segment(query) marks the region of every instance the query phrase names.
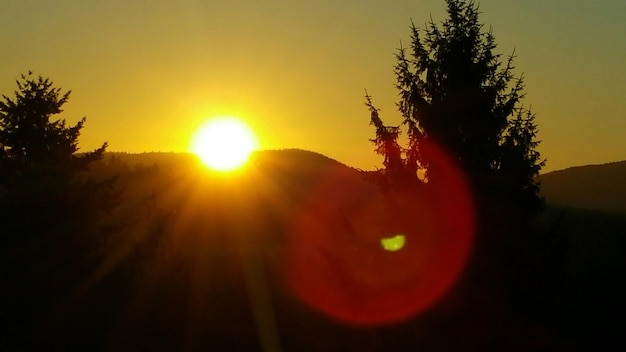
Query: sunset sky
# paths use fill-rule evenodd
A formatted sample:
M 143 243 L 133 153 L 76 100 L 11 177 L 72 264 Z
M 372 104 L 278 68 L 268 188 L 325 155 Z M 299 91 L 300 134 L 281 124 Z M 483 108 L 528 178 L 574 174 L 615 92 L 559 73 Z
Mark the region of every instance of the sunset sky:
M 364 89 L 368 89 L 387 124 L 401 121 L 394 104 L 398 101 L 393 72 L 394 54 L 401 42 L 408 44 L 410 19 L 421 28 L 431 17 L 438 23 L 446 17 L 444 0 L 318 0 L 298 1 L 276 0 L 144 0 L 3 0 L 0 5 L 0 93 L 12 95 L 18 75 L 29 70 L 50 78 L 59 86 L 73 91 L 62 117 L 73 123 L 83 116 L 88 118 L 80 139 L 82 150 L 93 149 L 108 140 L 110 151 L 187 151 L 193 131 L 208 117 L 224 114 L 240 116 L 255 129 L 263 149 L 299 148 L 317 151 L 354 167 L 372 169 L 382 164 L 368 140 L 374 136 L 364 102 Z M 498 45 L 497 52 L 506 55 L 516 49 L 516 73 L 526 75 L 526 104 L 536 112 L 542 156 L 549 160 L 544 172 L 576 165 L 626 160 L 626 0 L 481 0 L 481 22 L 492 27 Z

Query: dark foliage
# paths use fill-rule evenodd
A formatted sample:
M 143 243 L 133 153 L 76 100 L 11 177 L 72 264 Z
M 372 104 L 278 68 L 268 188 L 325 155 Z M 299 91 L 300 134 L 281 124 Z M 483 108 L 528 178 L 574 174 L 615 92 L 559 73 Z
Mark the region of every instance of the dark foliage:
M 114 178 L 97 179 L 86 177 L 89 166 L 103 157 L 107 144 L 91 152 L 78 154 L 78 138 L 85 122 L 84 117 L 71 127 L 62 119 L 54 120 L 54 116 L 62 112 L 62 106 L 69 100 L 70 92 L 63 92 L 47 78 L 35 77 L 30 73 L 19 78 L 14 98 L 3 95 L 0 104 L 0 279 L 4 288 L 0 291 L 0 321 L 2 325 L 0 349 L 21 350 L 20 344 L 38 337 L 35 331 L 43 324 L 50 324 L 49 318 L 62 306 L 98 262 L 99 245 L 104 241 L 104 215 L 117 204 L 118 193 L 114 188 Z
M 73 126 L 67 126 L 64 119 L 52 120 L 53 116 L 62 112 L 62 107 L 69 99 L 70 91 L 63 93 L 60 88 L 55 88 L 49 79 L 41 77 L 36 78 L 30 73 L 18 80 L 14 99 L 4 95 L 0 107 L 0 214 L 5 232 L 3 241 L 7 241 L 8 234 L 20 237 L 36 236 L 42 233 L 76 231 L 78 223 L 93 220 L 98 211 L 110 209 L 115 201 L 112 191 L 113 179 L 104 180 L 99 182 L 84 177 L 84 173 L 92 162 L 101 159 L 107 147 L 106 143 L 94 151 L 78 154 L 78 138 L 85 122 L 84 117 Z
M 536 239 L 531 219 L 544 209 L 544 199 L 540 196 L 537 176 L 545 163 L 538 151 L 537 129 L 534 113 L 522 104 L 524 87 L 523 76 L 514 75 L 514 53 L 505 58 L 495 52 L 497 45 L 491 30 L 485 31 L 479 20 L 479 6 L 470 0 L 446 0 L 448 17 L 440 24 L 431 20 L 422 30 L 411 24 L 411 42 L 409 47 L 402 47 L 397 51 L 394 69 L 399 96 L 398 109 L 402 116 L 402 125 L 390 126 L 384 124 L 370 96 L 366 92 L 366 104 L 370 112 L 370 124 L 376 128 L 376 137 L 372 140 L 376 152 L 384 157 L 384 168 L 375 176 L 385 192 L 416 200 L 420 197 L 419 189 L 444 190 L 446 186 L 435 159 L 429 151 L 435 145 L 454 161 L 464 174 L 472 190 L 475 210 L 475 236 L 472 256 L 461 279 L 450 296 L 458 295 L 459 305 L 449 313 L 454 316 L 475 314 L 475 309 L 482 310 L 482 318 L 496 330 L 500 323 L 536 319 L 538 323 L 550 325 L 542 312 L 529 317 L 518 313 L 529 306 L 536 307 L 537 295 L 524 289 L 524 282 L 532 282 L 531 287 L 536 288 L 560 275 L 553 270 L 561 244 Z M 552 285 L 544 296 L 548 303 L 561 288 Z M 401 132 L 405 129 L 408 143 L 405 147 L 400 144 Z M 408 202 L 398 207 L 397 212 L 406 212 L 412 208 Z M 547 256 L 533 256 L 528 253 L 549 252 Z
M 456 290 L 429 311 L 406 322 L 374 328 L 361 328 L 338 323 L 303 303 L 285 288 L 283 274 L 287 233 L 305 198 L 314 193 L 315 185 L 329 170 L 340 170 L 347 175 L 342 182 L 363 184 L 364 191 L 377 188 L 363 181 L 359 172 L 328 158 L 301 150 L 261 152 L 253 158 L 248 175 L 237 180 L 214 177 L 185 154 L 108 154 L 90 167 L 89 175 L 97 180 L 119 175 L 117 182 L 124 187 L 120 205 L 112 210 L 113 217 L 123 220 L 101 246 L 103 258 L 84 275 L 59 266 L 66 258 L 30 257 L 24 260 L 40 265 L 55 264 L 45 272 L 53 277 L 63 272 L 68 279 L 81 283 L 53 309 L 44 310 L 41 301 L 60 294 L 46 288 L 48 279 L 33 278 L 21 308 L 1 311 L 0 350 L 87 350 L 91 351 L 162 350 L 196 351 L 201 350 L 240 351 L 278 350 L 277 342 L 283 351 L 405 351 L 409 350 L 454 351 L 602 350 L 601 344 L 622 345 L 620 323 L 623 316 L 624 220 L 606 218 L 594 213 L 566 212 L 550 207 L 537 218 L 535 241 L 555 240 L 568 242 L 567 246 L 537 246 L 542 252 L 530 250 L 521 261 L 511 260 L 511 265 L 521 263 L 524 274 L 509 278 L 524 305 L 519 307 L 503 300 L 506 290 L 486 290 L 494 276 L 479 270 L 469 285 L 464 277 L 461 290 Z M 18 327 L 15 317 L 31 318 L 28 331 Z M 350 185 L 335 182 L 326 197 Z M 17 287 L 15 283 L 4 280 L 2 294 Z M 331 224 L 332 231 L 344 232 L 344 223 Z M 0 309 L 8 306 L 5 301 L 0 301 Z M 19 336 L 24 344 L 14 343 Z M 546 252 L 558 248 L 558 254 Z M 528 256 L 536 258 L 528 265 Z
M 395 71 L 400 98 L 398 105 L 409 140 L 408 147 L 402 148 L 398 142 L 401 126 L 385 126 L 368 96 L 366 104 L 371 112 L 371 123 L 376 129 L 376 138 L 372 140 L 376 147 L 376 152 L 384 156 L 383 182 L 404 184 L 419 181 L 414 172 L 421 168 L 428 174 L 429 160 L 420 154 L 420 143 L 425 139 L 433 140 L 455 158 L 471 180 L 475 190 L 479 195 L 504 199 L 532 213 L 542 209 L 543 201 L 538 194 L 539 184 L 535 179 L 544 164 L 537 150 L 536 129 L 533 112 L 521 105 L 524 85 L 522 77 L 514 77 L 513 55 L 502 61 L 500 55 L 494 53 L 496 43 L 491 31 L 484 32 L 478 18 L 478 6 L 471 1 L 447 0 L 448 18 L 439 26 L 431 21 L 423 31 L 411 25 L 411 45 L 409 49 L 402 47 L 398 50 Z

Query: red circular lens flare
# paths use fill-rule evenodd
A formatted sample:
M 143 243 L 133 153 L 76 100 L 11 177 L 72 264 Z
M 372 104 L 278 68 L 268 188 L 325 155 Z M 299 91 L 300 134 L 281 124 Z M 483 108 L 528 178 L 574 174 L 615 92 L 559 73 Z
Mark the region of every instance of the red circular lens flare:
M 463 174 L 450 158 L 432 143 L 424 142 L 421 146 L 421 154 L 430 161 L 429 174 L 430 181 L 421 188 L 419 195 L 395 197 L 396 207 L 390 206 L 372 184 L 354 182 L 354 175 L 347 172 L 331 172 L 311 192 L 306 205 L 294 220 L 288 239 L 289 243 L 285 271 L 286 282 L 291 291 L 302 301 L 336 320 L 351 324 L 372 326 L 397 322 L 414 316 L 430 307 L 450 289 L 462 272 L 472 246 L 474 226 L 474 210 L 470 192 Z

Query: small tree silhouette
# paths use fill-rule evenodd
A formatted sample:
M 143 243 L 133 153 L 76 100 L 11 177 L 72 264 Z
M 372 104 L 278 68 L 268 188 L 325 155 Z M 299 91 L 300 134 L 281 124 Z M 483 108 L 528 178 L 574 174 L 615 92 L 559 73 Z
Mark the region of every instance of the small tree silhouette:
M 98 211 L 112 207 L 115 202 L 113 188 L 114 179 L 99 182 L 86 178 L 83 174 L 91 163 L 102 158 L 107 146 L 106 142 L 94 151 L 78 155 L 78 138 L 85 121 L 84 117 L 73 126 L 67 126 L 65 120 L 52 120 L 53 116 L 62 112 L 62 107 L 69 99 L 70 91 L 63 93 L 60 88 L 54 88 L 51 80 L 40 76 L 36 78 L 29 72 L 18 80 L 14 99 L 2 94 L 3 99 L 0 103 L 0 215 L 4 230 L 18 239 L 24 236 L 35 236 L 41 233 L 64 232 L 78 230 L 79 224 L 91 221 Z M 10 241 L 5 237 L 2 241 Z
M 539 183 L 535 178 L 545 163 L 537 150 L 535 115 L 521 105 L 524 85 L 522 76 L 514 78 L 513 54 L 504 62 L 492 51 L 497 47 L 491 31 L 484 32 L 478 20 L 478 6 L 472 1 L 446 0 L 448 17 L 439 27 L 432 20 L 422 32 L 412 24 L 410 49 L 402 47 L 398 50 L 395 71 L 400 98 L 398 106 L 408 131 L 409 146 L 403 149 L 398 142 L 401 126 L 385 126 L 367 93 L 365 102 L 371 113 L 371 124 L 376 128 L 375 151 L 384 156 L 384 168 L 379 174 L 381 182 L 387 187 L 394 185 L 406 187 L 407 183 L 421 183 L 415 172 L 421 168 L 428 174 L 430 161 L 420 153 L 420 144 L 426 139 L 434 141 L 451 155 L 464 170 L 478 195 L 505 199 L 521 209 L 534 213 L 543 209 L 543 199 L 538 195 Z

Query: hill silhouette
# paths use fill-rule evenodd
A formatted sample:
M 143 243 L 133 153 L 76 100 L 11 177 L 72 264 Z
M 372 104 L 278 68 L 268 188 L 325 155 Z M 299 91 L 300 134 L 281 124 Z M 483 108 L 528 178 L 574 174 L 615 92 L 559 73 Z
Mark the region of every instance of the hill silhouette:
M 254 300 L 267 294 L 264 289 L 257 289 L 255 285 L 270 281 L 272 294 L 285 311 L 281 325 L 292 324 L 301 305 L 282 292 L 279 282 L 284 265 L 285 238 L 303 204 L 312 196 L 339 200 L 343 189 L 364 189 L 355 200 L 375 189 L 363 180 L 359 171 L 317 153 L 293 150 L 255 152 L 245 169 L 232 173 L 223 174 L 210 171 L 193 155 L 185 153 L 107 153 L 104 159 L 94 164 L 89 172 L 95 179 L 115 176 L 120 193 L 120 205 L 98 222 L 108 235 L 99 241 L 97 246 L 84 253 L 70 252 L 74 244 L 60 237 L 55 248 L 47 248 L 47 258 L 74 258 L 71 264 L 43 275 L 26 275 L 9 290 L 0 292 L 0 321 L 5 329 L 0 340 L 0 350 L 59 350 L 66 349 L 101 350 L 181 350 L 206 350 L 210 347 L 220 350 L 258 350 Z M 36 253 L 26 252 L 20 255 L 23 268 L 4 266 L 0 273 L 18 276 L 41 266 Z M 293 334 L 292 343 L 299 346 L 298 335 Z M 65 284 L 64 278 L 71 278 L 72 284 Z M 332 187 L 319 187 L 324 181 Z M 41 294 L 47 290 L 55 296 Z M 80 273 L 71 268 L 84 268 Z
M 374 283 L 406 288 L 421 274 L 417 258 L 437 258 L 436 238 L 406 244 L 418 252 L 386 254 L 380 247 L 380 236 L 388 237 L 385 214 L 377 186 L 367 181 L 366 173 L 315 152 L 296 149 L 257 151 L 242 170 L 226 174 L 211 172 L 193 155 L 185 153 L 109 153 L 90 169 L 95 178 L 117 177 L 121 205 L 100 221 L 110 234 L 88 253 L 77 257 L 60 238 L 62 253 L 50 248 L 48 258 L 91 258 L 87 261 L 74 259 L 71 266 L 19 281 L 0 303 L 0 318 L 12 327 L 0 343 L 1 350 L 235 350 L 258 351 L 280 344 L 284 351 L 319 350 L 325 351 L 484 350 L 486 343 L 526 350 L 549 346 L 596 344 L 607 336 L 622 337 L 615 320 L 626 310 L 622 301 L 626 268 L 623 231 L 626 223 L 619 218 L 604 216 L 595 212 L 551 206 L 536 222 L 535 240 L 515 252 L 521 256 L 500 271 L 509 279 L 494 282 L 471 257 L 467 270 L 450 291 L 426 311 L 388 326 L 366 328 L 339 323 L 303 300 L 291 288 L 291 279 L 311 277 L 317 272 L 334 273 L 319 282 L 347 283 L 361 293 L 350 297 L 366 297 L 363 286 Z M 442 214 L 428 209 L 428 203 L 410 221 L 421 225 Z M 314 268 L 306 275 L 288 270 L 297 266 Z M 24 259 L 36 267 L 43 264 L 30 254 Z M 55 282 L 67 276 L 77 285 L 61 285 Z M 42 287 L 58 293 L 53 297 L 41 296 Z M 436 278 L 442 276 L 444 266 L 437 263 Z M 294 232 L 311 235 L 300 242 Z M 347 271 L 356 279 L 345 281 Z
M 626 215 L 626 161 L 596 165 L 590 165 L 573 167 L 544 174 L 539 177 L 541 184 L 541 193 L 546 199 L 549 204 L 555 205 L 617 213 Z

